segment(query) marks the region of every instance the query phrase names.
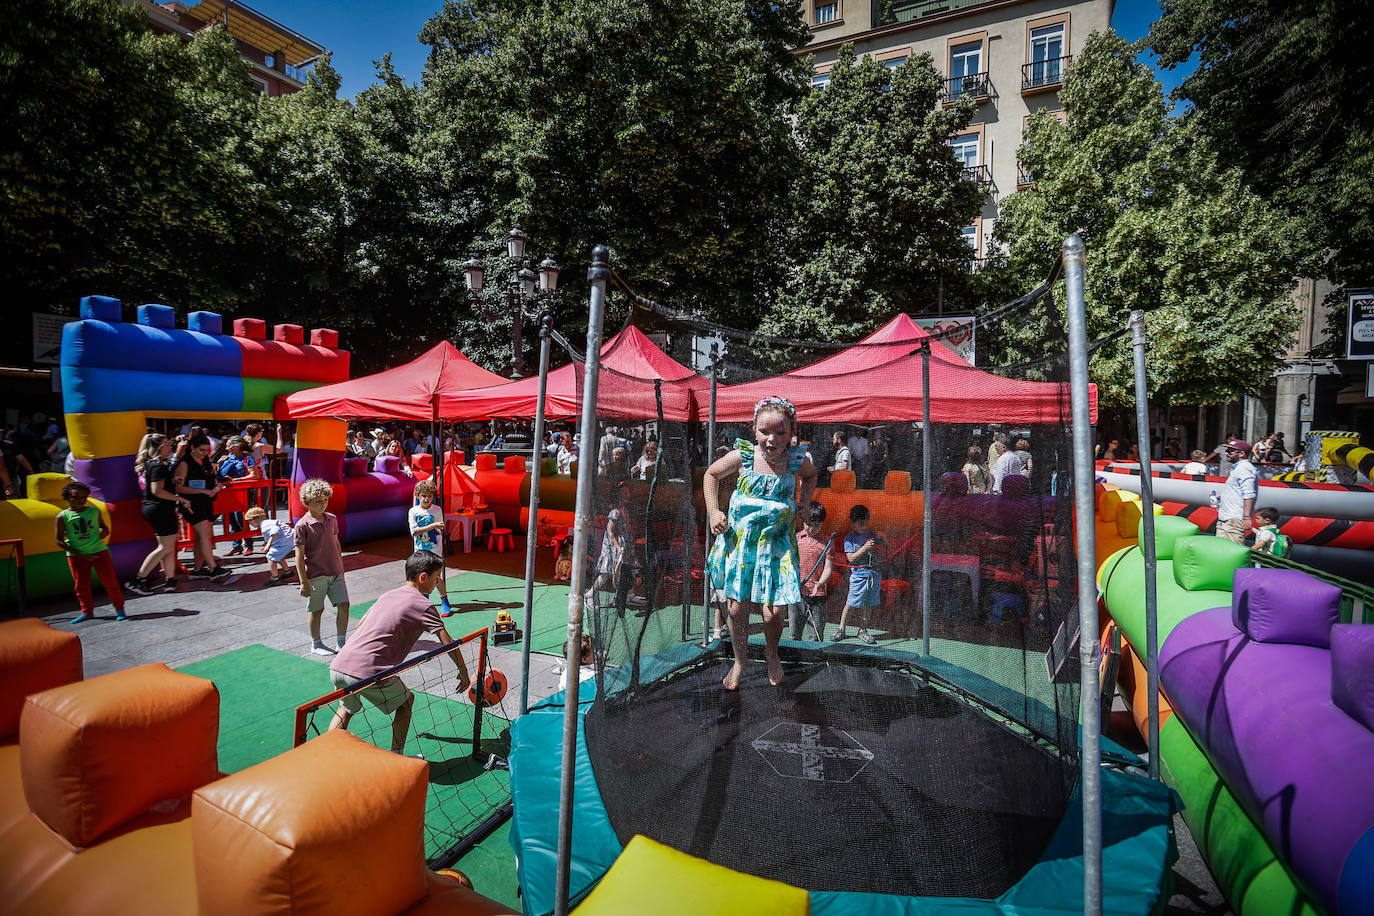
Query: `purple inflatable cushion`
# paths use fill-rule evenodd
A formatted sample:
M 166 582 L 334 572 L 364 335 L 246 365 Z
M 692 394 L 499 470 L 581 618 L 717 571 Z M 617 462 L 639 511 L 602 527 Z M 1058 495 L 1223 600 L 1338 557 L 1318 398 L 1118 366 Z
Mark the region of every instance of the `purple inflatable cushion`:
M 361 457 L 344 458 L 344 478 L 359 478 L 365 476 L 368 471 L 368 459 Z
M 1295 570 L 1243 568 L 1235 571 L 1232 605 L 1232 622 L 1235 627 L 1257 642 L 1306 645 L 1330 649 L 1330 630 L 1339 620 L 1340 588 Z
M 1231 590 L 1235 571 L 1249 562 L 1249 552 L 1247 548 L 1220 537 L 1202 535 L 1191 537 L 1180 537 L 1175 542 L 1173 558 L 1173 572 L 1176 583 L 1187 591 L 1212 590 Z
M 1027 499 L 1030 495 L 1030 479 L 1024 475 L 1010 474 L 1004 477 L 1002 484 L 1002 495 L 1007 498 L 1014 499 Z
M 376 458 L 375 470 L 380 473 L 394 473 L 399 472 L 401 460 L 399 456 L 391 455 L 383 455 Z
M 1337 624 L 1330 631 L 1332 658 L 1332 699 L 1336 706 L 1374 733 L 1374 626 L 1358 624 Z
M 940 493 L 945 496 L 958 497 L 968 495 L 968 479 L 962 472 L 947 472 L 942 475 L 940 486 Z

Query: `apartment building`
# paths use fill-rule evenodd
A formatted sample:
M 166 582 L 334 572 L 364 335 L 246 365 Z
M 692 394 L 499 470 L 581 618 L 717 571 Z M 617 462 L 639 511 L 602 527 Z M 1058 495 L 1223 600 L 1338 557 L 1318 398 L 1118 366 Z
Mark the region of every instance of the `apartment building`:
M 975 266 L 989 253 L 989 238 L 997 219 L 1001 199 L 1034 180 L 1017 163 L 1016 152 L 1030 115 L 1037 111 L 1063 112 L 1058 96 L 1065 74 L 1091 32 L 1109 29 L 1115 0 L 805 0 L 804 11 L 814 39 L 801 53 L 814 56 L 813 88 L 824 89 L 841 46 L 852 42 L 857 53 L 894 68 L 914 55 L 929 53 L 945 78 L 944 101 L 947 105 L 962 96 L 972 97 L 978 105 L 970 126 L 949 142 L 968 173 L 987 192 L 980 216 L 965 231 Z
M 156 3 L 151 0 L 123 0 L 126 4 L 145 11 L 150 29 L 157 34 L 174 34 L 188 42 L 195 33 L 208 27 L 223 26 L 235 40 L 240 56 L 253 69 L 250 78 L 259 93 L 272 97 L 294 93 L 303 88 L 308 77 L 308 67 L 326 50 L 323 46 L 237 0 L 207 0 L 191 5 L 175 2 Z

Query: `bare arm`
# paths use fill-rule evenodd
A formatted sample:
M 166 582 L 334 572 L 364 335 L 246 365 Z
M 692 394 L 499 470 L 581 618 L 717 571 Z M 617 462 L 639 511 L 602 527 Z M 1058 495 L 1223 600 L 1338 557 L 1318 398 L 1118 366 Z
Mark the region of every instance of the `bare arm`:
M 298 539 L 294 552 L 295 568 L 297 569 L 300 581 L 300 594 L 305 597 L 311 596 L 311 588 L 309 579 L 305 572 L 306 568 L 304 565 L 304 548 Z
M 65 537 L 65 528 L 61 512 L 56 518 L 56 541 L 59 548 L 65 550 L 69 549 Z
M 459 670 L 457 692 L 465 691 L 470 686 L 470 676 L 464 659 L 461 654 L 461 647 L 451 650 L 448 654 Z M 454 638 L 448 632 L 446 628 L 441 625 L 440 629 L 445 644 L 453 642 Z
M 725 531 L 727 524 L 726 517 L 720 508 L 719 497 L 719 483 L 721 479 L 739 473 L 742 468 L 742 456 L 738 450 L 733 450 L 711 464 L 705 472 L 703 482 L 703 491 L 707 512 L 708 524 L 712 534 L 720 534 Z
M 98 515 L 98 536 L 103 540 L 108 541 L 110 534 L 110 528 L 105 522 L 103 516 Z

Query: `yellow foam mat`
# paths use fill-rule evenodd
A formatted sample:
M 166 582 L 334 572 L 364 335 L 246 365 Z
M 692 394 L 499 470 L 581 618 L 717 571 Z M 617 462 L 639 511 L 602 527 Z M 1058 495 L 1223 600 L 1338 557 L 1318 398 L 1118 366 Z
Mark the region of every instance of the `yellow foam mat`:
M 782 883 L 737 872 L 678 851 L 637 834 L 627 845 L 610 870 L 576 910 L 579 916 L 639 915 L 648 912 L 661 916 L 699 916 L 703 914 L 750 914 L 754 916 L 804 916 L 809 913 L 809 896 L 806 891 Z

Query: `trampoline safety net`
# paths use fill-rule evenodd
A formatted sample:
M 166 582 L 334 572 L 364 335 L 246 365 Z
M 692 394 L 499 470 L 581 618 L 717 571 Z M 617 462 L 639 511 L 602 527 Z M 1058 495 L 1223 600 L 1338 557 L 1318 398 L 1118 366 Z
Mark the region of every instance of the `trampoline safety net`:
M 598 441 L 582 445 L 583 460 L 598 462 L 588 566 L 584 633 L 595 659 L 596 698 L 585 718 L 587 747 L 606 809 L 622 843 L 638 833 L 721 865 L 817 891 L 993 897 L 1007 890 L 1038 859 L 1062 818 L 1077 776 L 1079 691 L 1076 660 L 1054 659 L 1049 650 L 1059 626 L 1077 616 L 1071 492 L 1072 457 L 1067 362 L 1059 352 L 1015 369 L 973 368 L 942 336 L 929 336 L 903 315 L 862 344 L 841 346 L 766 339 L 634 306 L 629 320 L 681 361 L 705 337 L 723 341 L 712 369 L 675 378 L 637 378 L 603 368 L 597 376 Z M 796 403 L 796 437 L 816 471 L 814 496 L 826 514 L 808 557 L 829 555 L 831 572 L 815 596 L 786 608 L 781 637 L 782 683 L 769 683 L 761 610 L 747 604 L 748 663 L 738 690 L 721 685 L 734 660 L 724 581 L 714 582 L 706 560 L 709 536 L 703 477 L 714 458 L 754 439 L 754 404 L 770 394 Z M 805 587 L 822 579 L 825 563 L 779 558 L 795 524 L 786 518 L 737 540 L 768 539 L 752 578 L 794 563 Z M 740 477 L 721 481 L 718 511 L 730 516 Z M 868 534 L 856 533 L 859 506 L 868 509 Z M 980 336 L 996 332 L 996 321 L 978 326 Z M 870 555 L 850 559 L 872 537 Z M 843 639 L 834 639 L 848 603 Z M 811 516 L 802 504 L 796 528 Z

